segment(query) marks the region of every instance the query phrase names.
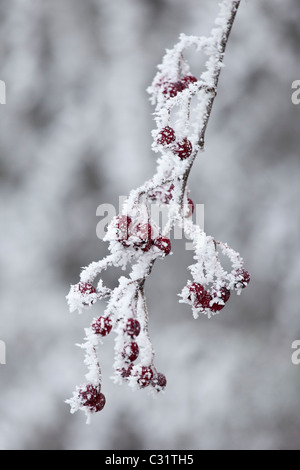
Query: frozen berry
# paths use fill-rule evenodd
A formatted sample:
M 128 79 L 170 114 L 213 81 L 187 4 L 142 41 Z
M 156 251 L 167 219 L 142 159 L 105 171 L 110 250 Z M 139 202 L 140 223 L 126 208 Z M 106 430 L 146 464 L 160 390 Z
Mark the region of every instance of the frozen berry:
M 79 390 L 79 395 L 82 405 L 89 408 L 91 412 L 92 411 L 97 412 L 102 410 L 105 405 L 106 401 L 105 397 L 99 390 L 100 387 L 96 387 L 93 385 L 89 384 Z
M 170 239 L 160 236 L 153 240 L 153 245 L 160 249 L 160 250 L 164 252 L 165 255 L 167 255 L 170 253 L 171 249 L 171 244 Z
M 121 370 L 119 370 L 121 377 L 125 379 L 129 378 L 132 372 L 133 366 L 133 364 L 130 364 L 128 367 L 128 368 L 123 367 Z
M 209 292 L 200 284 L 195 282 L 188 286 L 190 293 L 188 297 L 190 301 L 194 300 L 194 306 L 197 308 L 201 307 L 204 308 L 209 308 L 211 299 L 211 296 Z
M 158 390 L 165 388 L 167 383 L 167 379 L 166 379 L 165 375 L 159 372 L 160 373 L 155 374 L 151 382 L 151 385 Z
M 79 282 L 78 287 L 79 292 L 83 294 L 87 294 L 87 295 L 96 293 L 96 290 L 94 286 L 90 283 Z
M 220 290 L 213 289 L 212 293 L 212 297 L 220 299 L 225 303 L 229 300 L 231 293 L 229 289 L 225 286 L 224 286 L 219 289 Z
M 143 224 L 139 223 L 134 227 L 132 229 L 131 235 L 137 239 L 134 242 L 134 247 L 137 248 L 141 248 L 144 252 L 148 251 L 151 247 L 152 241 L 151 237 L 152 235 L 152 229 L 151 225 L 147 223 Z
M 153 372 L 151 367 L 142 366 L 141 371 L 141 372 L 137 374 L 137 381 L 138 383 L 141 387 L 142 388 L 149 386 L 153 378 Z
M 191 217 L 194 212 L 195 207 L 194 204 L 193 200 L 189 198 L 187 200 L 188 205 L 187 203 L 187 211 L 186 216 L 187 218 Z
M 147 223 L 143 224 L 142 223 L 138 223 L 132 230 L 132 235 L 137 237 L 141 239 L 142 241 L 146 241 L 151 240 L 152 229 L 151 225 Z
M 122 354 L 124 358 L 129 360 L 130 362 L 134 362 L 137 358 L 139 354 L 139 348 L 137 343 L 135 342 L 130 342 L 124 346 L 124 349 Z
M 186 75 L 188 76 L 183 77 L 180 82 L 181 82 L 182 88 L 183 89 L 187 88 L 190 84 L 190 83 L 194 83 L 197 82 L 197 78 L 191 75 Z
M 180 81 L 176 82 L 163 82 L 162 87 L 162 93 L 168 97 L 173 97 L 177 96 L 178 92 L 182 91 L 182 85 Z
M 221 310 L 225 307 L 225 304 L 221 304 L 221 303 L 216 302 L 214 303 L 210 306 L 210 310 L 213 312 L 217 312 Z
M 104 394 L 102 393 L 100 393 L 97 397 L 95 401 L 94 407 L 94 411 L 97 412 L 101 411 L 104 407 L 106 403 L 106 399 Z
M 123 215 L 116 217 L 116 219 L 117 237 L 118 241 L 125 240 L 127 240 L 129 236 L 129 228 L 131 224 L 132 220 L 129 216 Z
M 175 133 L 174 128 L 173 130 L 170 126 L 166 126 L 160 131 L 159 136 L 160 136 L 157 141 L 158 144 L 163 145 L 168 145 L 175 141 L 176 140 Z
M 101 316 L 92 322 L 92 328 L 96 334 L 104 337 L 105 336 L 109 334 L 112 328 L 112 323 L 110 319 L 111 318 Z
M 127 321 L 126 325 L 125 330 L 129 336 L 133 338 L 134 337 L 138 336 L 140 332 L 140 325 L 139 321 L 133 318 L 129 318 Z
M 236 282 L 234 287 L 237 288 L 245 288 L 250 282 L 250 273 L 243 268 L 239 268 L 235 273 Z
M 173 150 L 174 154 L 176 155 L 182 160 L 189 158 L 192 153 L 192 145 L 190 141 L 186 138 L 184 138 L 184 139 L 178 142 L 174 145 Z

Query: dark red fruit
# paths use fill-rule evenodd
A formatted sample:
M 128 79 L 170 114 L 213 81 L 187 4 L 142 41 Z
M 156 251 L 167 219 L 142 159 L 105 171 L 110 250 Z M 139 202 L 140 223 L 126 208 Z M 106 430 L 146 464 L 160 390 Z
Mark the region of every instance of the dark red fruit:
M 163 82 L 162 87 L 162 93 L 168 97 L 175 97 L 178 93 L 178 92 L 182 91 L 182 85 L 180 81 L 176 82 Z
M 194 204 L 193 200 L 189 198 L 188 197 L 187 202 L 188 204 L 186 218 L 191 217 L 194 212 L 195 207 Z
M 186 138 L 184 138 L 184 139 L 176 143 L 173 148 L 173 153 L 179 157 L 182 160 L 189 158 L 192 153 L 192 145 L 190 141 Z
M 112 328 L 112 323 L 110 319 L 111 318 L 101 316 L 100 317 L 93 321 L 92 325 L 91 325 L 95 333 L 103 337 L 109 334 Z
M 194 283 L 189 286 L 188 286 L 190 293 L 188 297 L 189 301 L 194 300 L 194 305 L 196 308 L 200 307 L 205 308 L 209 308 L 211 299 L 212 299 L 211 295 L 201 284 L 197 283 Z
M 125 379 L 130 377 L 131 373 L 132 373 L 133 365 L 134 364 L 130 364 L 128 368 L 123 367 L 119 372 L 120 372 L 121 377 Z
M 139 239 L 134 241 L 134 247 L 136 248 L 140 248 L 145 252 L 149 251 L 150 247 L 151 249 L 152 241 L 151 237 L 152 235 L 152 229 L 151 225 L 147 223 L 143 224 L 139 223 L 134 227 L 132 228 L 131 235 Z
M 171 249 L 171 244 L 170 239 L 160 236 L 153 241 L 153 245 L 155 246 L 165 253 L 165 255 L 168 255 L 170 253 Z
M 141 388 L 142 388 L 146 387 L 150 385 L 153 378 L 153 372 L 151 367 L 142 366 L 142 369 L 140 373 L 138 373 L 137 378 L 138 376 L 137 381 Z
M 127 240 L 129 236 L 129 228 L 131 224 L 132 220 L 129 216 L 123 215 L 116 217 L 116 219 L 117 237 L 118 241 L 125 240 Z
M 236 288 L 245 288 L 250 282 L 250 275 L 248 271 L 243 268 L 239 268 L 235 273 L 236 280 L 235 287 Z
M 159 390 L 165 388 L 167 384 L 167 380 L 164 374 L 160 373 L 155 374 L 151 382 L 151 385 L 155 388 Z
M 188 76 L 183 77 L 180 82 L 181 82 L 182 89 L 188 88 L 187 87 L 191 84 L 189 83 L 193 83 L 197 82 L 197 78 L 191 75 L 186 75 Z
M 133 318 L 129 318 L 127 321 L 126 325 L 125 330 L 129 336 L 133 338 L 134 337 L 138 336 L 140 332 L 140 325 L 139 321 Z
M 132 235 L 137 237 L 142 241 L 147 241 L 151 240 L 152 228 L 150 224 L 146 223 L 144 224 L 138 223 L 132 230 Z
M 83 388 L 79 390 L 79 396 L 81 400 L 83 406 L 87 407 L 91 410 L 89 411 L 97 412 L 101 411 L 104 407 L 106 402 L 105 396 L 99 391 L 99 387 L 96 387 L 90 384 L 88 384 Z
M 213 303 L 211 307 L 210 308 L 211 311 L 213 312 L 217 312 L 221 310 L 225 307 L 225 304 Z
M 161 136 L 157 139 L 157 143 L 161 145 L 168 145 L 170 144 L 176 140 L 175 133 L 174 128 L 173 130 L 170 126 L 166 126 L 160 131 L 159 136 Z
M 225 303 L 229 300 L 231 293 L 229 289 L 228 290 L 226 286 L 224 286 L 219 289 L 219 290 L 214 289 L 212 293 L 212 297 L 215 298 L 220 299 Z
M 79 282 L 78 287 L 79 292 L 83 294 L 92 294 L 96 293 L 96 290 L 94 286 L 90 283 Z
M 139 348 L 137 343 L 135 342 L 130 342 L 124 346 L 124 349 L 122 355 L 123 357 L 131 362 L 134 362 L 137 358 L 139 354 Z

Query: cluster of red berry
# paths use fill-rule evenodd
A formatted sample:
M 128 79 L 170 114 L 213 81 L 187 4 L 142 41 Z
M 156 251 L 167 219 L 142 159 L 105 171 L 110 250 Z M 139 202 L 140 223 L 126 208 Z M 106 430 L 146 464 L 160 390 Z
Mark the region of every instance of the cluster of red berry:
M 135 339 L 140 335 L 141 327 L 140 322 L 134 318 L 128 318 L 123 329 L 124 339 L 124 343 L 123 348 L 120 353 L 120 358 L 125 366 L 116 371 L 123 379 L 127 380 L 132 376 L 140 388 L 151 386 L 157 391 L 163 390 L 167 383 L 165 375 L 157 371 L 153 365 L 147 366 L 142 366 L 136 373 L 133 370 L 134 363 L 139 355 L 139 347 Z M 79 388 L 78 393 L 78 397 L 82 407 L 86 408 L 91 412 L 99 412 L 104 408 L 106 401 L 105 395 L 101 392 L 101 383 L 96 386 L 91 384 L 87 384 Z M 106 336 L 111 332 L 113 325 L 109 317 L 100 316 L 92 322 L 91 327 L 94 333 L 102 337 Z M 80 283 L 80 287 L 83 293 L 88 294 L 94 292 L 95 288 L 90 283 Z
M 169 126 L 165 126 L 159 133 L 159 136 L 157 140 L 158 144 L 171 149 L 174 154 L 178 156 L 182 161 L 190 157 L 193 149 L 192 144 L 186 137 L 181 140 L 177 141 L 176 136 L 174 129 Z
M 177 96 L 177 94 L 188 88 L 191 83 L 194 83 L 198 81 L 197 78 L 191 75 L 187 75 L 175 82 L 166 81 L 162 80 L 159 85 L 160 85 L 163 95 L 166 95 L 166 97 L 171 98 Z
M 116 240 L 123 245 L 122 246 L 127 248 L 131 247 L 137 250 L 145 252 L 149 251 L 153 247 L 158 248 L 164 255 L 168 255 L 171 250 L 171 243 L 169 238 L 161 236 L 153 237 L 154 231 L 150 223 L 139 223 L 134 224 L 131 217 L 123 215 L 116 217 L 115 223 L 116 231 Z
M 231 292 L 227 285 L 223 285 L 219 287 L 213 286 L 211 290 L 205 289 L 203 285 L 196 282 L 194 282 L 187 285 L 188 293 L 187 299 L 192 306 L 196 309 L 203 311 L 207 309 L 214 314 L 215 314 L 224 308 L 230 297 Z M 250 273 L 243 268 L 241 268 L 234 272 L 235 281 L 233 285 L 233 289 L 238 290 L 245 288 L 249 284 L 250 280 Z

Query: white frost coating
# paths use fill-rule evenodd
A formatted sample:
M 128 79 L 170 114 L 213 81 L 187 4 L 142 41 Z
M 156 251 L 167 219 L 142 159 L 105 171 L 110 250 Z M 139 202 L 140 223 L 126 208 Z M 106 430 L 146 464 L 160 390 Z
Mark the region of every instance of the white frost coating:
M 228 38 L 233 18 L 233 9 L 240 3 L 232 0 L 223 0 L 220 6 L 220 13 L 210 37 L 180 35 L 178 43 L 166 52 L 151 85 L 148 89 L 151 101 L 155 108 L 154 118 L 157 126 L 152 132 L 153 140 L 152 149 L 157 155 L 157 170 L 153 177 L 139 188 L 132 190 L 124 204 L 120 215 L 114 218 L 109 226 L 104 240 L 108 242 L 109 256 L 86 267 L 81 272 L 80 281 L 91 284 L 97 282 L 96 293 L 82 296 L 77 286 L 71 286 L 67 299 L 71 311 L 89 308 L 99 299 L 107 298 L 107 305 L 101 317 L 110 321 L 115 334 L 114 381 L 120 384 L 125 382 L 134 390 L 150 386 L 151 391 L 159 391 L 164 388 L 151 382 L 153 377 L 158 377 L 154 362 L 155 357 L 148 327 L 149 320 L 144 291 L 145 280 L 150 274 L 157 258 L 162 258 L 171 251 L 168 235 L 176 223 L 184 229 L 187 236 L 192 240 L 195 251 L 194 257 L 195 263 L 189 267 L 192 277 L 180 294 L 181 301 L 190 304 L 195 319 L 202 313 L 210 317 L 220 312 L 232 290 L 239 292 L 246 285 L 242 274 L 237 275 L 237 270 L 242 269 L 243 263 L 238 253 L 225 244 L 217 242 L 193 223 L 191 216 L 186 217 L 189 192 L 187 181 L 190 169 L 199 150 L 203 150 L 205 130 L 215 95 L 220 71 L 223 66 L 224 44 Z M 98 358 L 98 347 L 103 338 L 92 327 L 85 329 L 86 335 L 85 341 L 80 347 L 86 352 L 84 361 L 88 369 L 86 376 L 88 384 L 101 387 L 101 371 Z M 193 76 L 184 55 L 187 48 L 193 48 L 198 52 L 202 51 L 207 57 L 204 73 L 198 78 Z M 132 269 L 127 277 L 121 276 L 117 287 L 111 290 L 104 286 L 101 278 L 96 280 L 103 270 L 113 266 L 125 270 L 130 264 Z M 150 205 L 153 201 L 160 205 L 169 205 L 168 221 L 162 232 L 151 219 Z M 72 413 L 80 409 L 86 412 L 88 422 L 93 411 L 84 407 L 77 388 L 68 402 Z M 232 263 L 232 270 L 229 274 L 220 264 L 219 249 Z M 128 329 L 128 324 L 133 321 L 138 322 L 140 329 L 138 334 Z M 192 120 L 192 112 L 198 117 Z

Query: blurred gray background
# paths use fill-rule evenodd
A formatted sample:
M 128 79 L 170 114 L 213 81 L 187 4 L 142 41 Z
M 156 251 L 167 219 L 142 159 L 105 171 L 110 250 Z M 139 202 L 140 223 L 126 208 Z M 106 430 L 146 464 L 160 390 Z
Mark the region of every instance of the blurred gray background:
M 113 337 L 106 340 L 100 352 L 107 406 L 86 426 L 83 412 L 72 415 L 64 401 L 84 378 L 83 353 L 74 343 L 80 343 L 94 314 L 100 314 L 105 305 L 98 303 L 94 310 L 81 316 L 69 313 L 65 298 L 71 283 L 77 282 L 81 267 L 106 255 L 108 246 L 96 237 L 96 209 L 102 203 L 118 204 L 118 198 L 144 182 L 155 172 L 155 155 L 151 152 L 152 109 L 146 91 L 166 48 L 171 48 L 181 32 L 196 35 L 209 34 L 218 10 L 217 0 L 0 0 L 0 78 L 7 84 L 7 105 L 0 105 L 0 191 L 1 195 L 0 294 L 0 337 L 7 345 L 7 365 L 0 365 L 0 449 L 300 449 L 300 367 L 291 363 L 291 343 L 300 338 L 300 263 L 299 244 L 300 108 L 291 103 L 291 83 L 299 78 L 300 8 L 298 0 L 242 1 L 227 51 L 218 94 L 208 128 L 205 153 L 198 157 L 190 178 L 191 196 L 196 203 L 205 204 L 205 231 L 239 250 L 253 279 L 240 297 L 234 296 L 218 317 L 193 319 L 189 306 L 179 304 L 177 295 L 189 277 L 192 253 L 185 250 L 185 241 L 173 242 L 173 256 L 157 263 L 147 284 L 151 336 L 156 352 L 156 365 L 169 378 L 166 393 L 154 399 L 144 391 L 134 392 L 127 387 L 112 384 Z M 114 286 L 119 274 L 117 269 L 106 272 L 106 281 Z M 199 76 L 201 59 L 192 57 L 193 73 Z

